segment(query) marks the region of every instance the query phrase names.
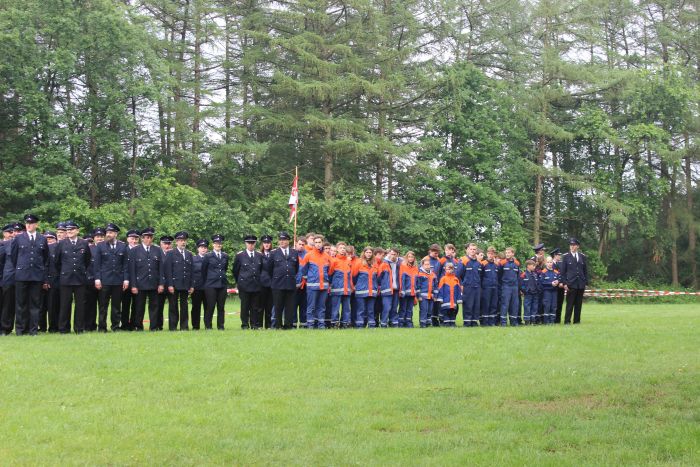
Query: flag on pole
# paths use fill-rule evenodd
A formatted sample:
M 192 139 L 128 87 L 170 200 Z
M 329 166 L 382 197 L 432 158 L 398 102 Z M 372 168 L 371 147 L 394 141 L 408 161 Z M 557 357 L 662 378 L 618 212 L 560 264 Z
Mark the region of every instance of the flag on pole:
M 293 183 L 289 200 L 290 214 L 289 222 L 291 222 L 296 216 L 298 200 L 298 176 L 295 176 Z

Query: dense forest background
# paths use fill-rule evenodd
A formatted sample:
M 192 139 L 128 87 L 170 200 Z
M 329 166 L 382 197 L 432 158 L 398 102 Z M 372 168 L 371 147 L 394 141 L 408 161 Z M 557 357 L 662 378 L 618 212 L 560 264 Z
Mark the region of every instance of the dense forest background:
M 700 155 L 698 151 L 700 51 L 697 1 L 579 0 L 303 0 L 281 1 L 243 0 L 0 0 L 0 218 L 10 222 L 30 210 L 50 222 L 71 218 L 90 228 L 113 220 L 124 228 L 152 225 L 162 234 L 185 228 L 196 236 L 220 232 L 235 249 L 244 232 L 266 233 L 289 227 L 287 202 L 296 165 L 300 176 L 299 231 L 313 230 L 358 245 L 398 245 L 424 251 L 431 242 L 514 245 L 522 251 L 538 241 L 565 249 L 568 235 L 579 237 L 599 279 L 639 281 L 697 287 Z

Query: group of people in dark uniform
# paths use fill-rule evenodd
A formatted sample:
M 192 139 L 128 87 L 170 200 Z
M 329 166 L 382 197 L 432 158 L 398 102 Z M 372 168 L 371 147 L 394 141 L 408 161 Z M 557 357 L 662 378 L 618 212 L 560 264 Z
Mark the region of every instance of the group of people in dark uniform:
M 357 256 L 353 247 L 342 242 L 332 246 L 320 235 L 309 233 L 292 245 L 288 232 L 279 232 L 275 249 L 270 235 L 264 235 L 258 250 L 256 235 L 244 236 L 245 248 L 231 258 L 223 249 L 224 236 L 217 234 L 195 242 L 196 252 L 188 250 L 189 234 L 185 231 L 159 237 L 159 245 L 154 244 L 155 230 L 150 227 L 125 231 L 125 242 L 119 239 L 121 228 L 112 222 L 81 237 L 79 224 L 72 221 L 58 222 L 55 231 L 38 232 L 39 217 L 27 213 L 23 221 L 4 226 L 0 252 L 0 334 L 35 335 L 40 332 L 61 333 L 96 331 L 143 331 L 147 306 L 150 331 L 164 330 L 164 307 L 167 300 L 169 331 L 213 328 L 215 312 L 217 330 L 225 327 L 227 293 L 235 291 L 240 299 L 241 326 L 245 329 L 337 328 L 386 326 L 413 327 L 413 304 L 421 303 L 420 327 L 450 325 L 449 313 L 441 313 L 442 308 L 454 313 L 465 298 L 481 307 L 484 301 L 470 295 L 487 281 L 490 261 L 500 278 L 510 273 L 507 258 L 499 259 L 489 250 L 487 258 L 470 245 L 461 259 L 446 245 L 445 256 L 439 257 L 440 247 L 434 244 L 419 266 L 412 251 L 400 258 L 397 249 L 366 248 Z M 543 258 L 544 245 L 535 246 L 536 255 L 527 262 L 537 262 L 537 277 L 518 271 L 518 286 L 521 297 L 539 288 L 532 286 L 549 268 L 557 273 L 545 280 L 556 289 L 557 322 L 559 322 L 565 290 L 568 295 L 565 322 L 580 322 L 581 299 L 588 279 L 585 254 L 578 252 L 578 241 L 572 239 L 570 252 L 557 259 L 554 270 Z M 489 325 L 489 311 L 464 309 L 464 325 Z M 520 323 L 520 302 L 516 321 L 507 310 L 511 326 Z M 237 289 L 231 290 L 227 275 L 230 268 Z M 503 293 L 498 285 L 499 302 Z

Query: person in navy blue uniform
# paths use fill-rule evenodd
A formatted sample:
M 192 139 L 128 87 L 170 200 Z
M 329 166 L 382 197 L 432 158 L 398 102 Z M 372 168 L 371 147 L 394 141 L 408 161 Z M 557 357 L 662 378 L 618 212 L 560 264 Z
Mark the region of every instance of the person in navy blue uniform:
M 46 296 L 46 303 L 48 319 L 48 333 L 59 333 L 60 307 L 60 278 L 56 266 L 56 258 L 58 253 L 59 233 L 61 228 L 61 239 L 65 238 L 65 227 L 63 221 L 57 224 L 56 239 L 53 244 L 48 236 L 47 238 L 49 245 L 49 261 L 48 282 L 49 284 Z
M 538 273 L 544 269 L 545 269 L 545 247 L 544 243 L 539 243 L 533 246 L 534 255 L 529 259 L 535 262 L 536 266 L 535 268 Z M 544 324 L 544 310 L 542 298 L 540 293 L 537 312 L 531 318 L 531 324 Z
M 261 247 L 260 252 L 263 262 L 260 278 L 261 287 L 259 303 L 261 325 L 266 329 L 270 328 L 272 319 L 273 301 L 271 290 L 271 280 L 267 266 L 270 261 L 270 257 L 272 250 L 272 237 L 266 234 L 261 237 Z
M 78 224 L 72 221 L 66 221 L 67 237 L 58 244 L 56 258 L 56 270 L 59 277 L 60 291 L 60 301 L 59 332 L 63 334 L 69 333 L 71 329 L 71 315 L 73 309 L 73 329 L 75 333 L 83 333 L 85 329 L 84 315 L 85 311 L 85 292 L 88 279 L 88 269 L 91 263 L 92 256 L 88 241 L 78 237 L 79 228 Z
M 65 222 L 58 222 L 55 227 L 56 229 L 56 237 L 57 243 L 61 241 L 66 238 L 66 227 Z
M 191 295 L 191 325 L 193 330 L 200 330 L 202 306 L 206 311 L 206 298 L 204 288 L 204 279 L 202 272 L 203 261 L 208 251 L 208 240 L 204 239 L 200 239 L 196 242 L 197 250 L 197 254 L 193 255 L 192 270 L 192 283 L 193 291 Z
M 26 226 L 26 231 L 15 238 L 11 245 L 11 259 L 15 269 L 15 294 L 16 306 L 15 329 L 17 335 L 29 334 L 36 335 L 38 331 L 38 324 L 41 308 L 41 291 L 44 287 L 48 288 L 48 263 L 49 253 L 47 239 L 37 231 L 38 217 L 32 214 L 27 214 L 24 218 Z M 29 327 L 26 327 L 27 316 L 29 316 Z
M 562 312 L 565 296 L 565 287 L 563 283 L 559 283 L 557 287 L 557 295 L 556 310 L 555 323 L 560 325 L 561 321 Z M 561 266 L 561 253 L 559 248 L 555 248 L 548 253 L 553 258 L 553 269 L 559 273 Z
M 241 320 L 243 329 L 259 329 L 261 325 L 261 314 L 259 308 L 259 297 L 261 289 L 261 285 L 260 281 L 263 263 L 262 255 L 254 249 L 258 238 L 254 235 L 248 235 L 243 239 L 246 245 L 246 249 L 237 253 L 233 265 L 233 275 L 236 282 L 241 304 Z
M 152 331 L 162 330 L 158 323 L 162 323 L 162 318 L 158 316 L 158 307 L 159 293 L 163 292 L 165 284 L 162 251 L 159 247 L 152 244 L 155 231 L 152 227 L 146 227 L 141 233 L 141 245 L 132 249 L 129 255 L 129 281 L 132 293 L 135 297 L 136 304 L 135 315 L 132 320 L 132 326 L 135 331 L 143 331 L 143 324 L 145 312 L 146 300 L 148 300 L 148 307 L 150 324 L 148 328 Z
M 2 309 L 2 313 L 0 316 L 0 326 L 2 331 L 2 335 L 9 335 L 13 332 L 16 312 L 15 307 L 15 292 L 14 269 L 10 256 L 11 245 L 17 233 L 15 229 L 16 224 L 8 224 L 3 230 L 4 239 L 0 251 L 0 262 L 2 266 L 2 294 L 3 298 Z
M 85 309 L 84 313 L 85 319 L 85 331 L 92 332 L 97 331 L 98 305 L 98 291 L 95 287 L 94 260 L 95 256 L 95 249 L 97 242 L 95 241 L 96 237 L 100 243 L 104 238 L 104 230 L 100 227 L 94 229 L 91 233 L 86 234 L 83 238 L 88 241 L 89 247 L 92 255 L 92 259 L 87 272 L 87 283 L 85 289 Z
M 165 268 L 165 275 L 169 304 L 169 330 L 174 331 L 178 329 L 178 323 L 182 331 L 189 330 L 188 317 L 188 297 L 194 291 L 193 284 L 193 254 L 187 250 L 188 231 L 180 231 L 175 234 L 176 248 L 172 249 L 166 253 L 164 266 Z
M 265 266 L 270 279 L 270 284 L 274 307 L 275 319 L 275 328 L 292 329 L 295 316 L 297 281 L 297 274 L 299 267 L 298 251 L 290 246 L 290 235 L 285 231 L 278 233 L 278 247 L 271 252 L 269 260 Z
M 169 301 L 167 290 L 167 284 L 162 293 L 159 293 L 158 302 L 158 314 L 159 322 L 154 325 L 160 330 L 163 330 L 164 320 L 164 309 L 166 301 Z M 173 236 L 167 235 L 162 235 L 159 240 L 159 245 L 161 249 L 163 261 L 163 265 L 168 252 L 172 249 Z
M 569 242 L 570 246 L 570 251 L 562 256 L 560 275 L 560 280 L 566 287 L 567 292 L 566 305 L 564 324 L 571 324 L 573 315 L 573 324 L 580 323 L 581 312 L 583 295 L 588 281 L 587 259 L 584 254 L 578 251 L 580 243 L 576 238 L 571 238 Z
M 203 287 L 205 291 L 206 299 L 206 305 L 204 317 L 204 321 L 205 329 L 212 329 L 212 323 L 215 307 L 217 311 L 217 329 L 224 330 L 225 320 L 225 304 L 227 291 L 228 281 L 226 273 L 228 267 L 229 259 L 228 254 L 222 251 L 223 235 L 216 234 L 211 237 L 212 239 L 213 250 L 205 255 L 202 264 L 202 275 L 204 279 Z
M 47 277 L 48 287 L 42 289 L 42 301 L 38 328 L 39 332 L 57 332 L 59 306 L 56 307 L 56 313 L 51 313 L 49 305 L 51 293 L 55 291 L 58 292 L 58 289 L 53 286 L 56 277 L 55 272 L 55 257 L 56 233 L 51 231 L 46 231 L 42 234 L 46 238 L 49 249 L 49 257 Z
M 121 314 L 121 320 L 120 331 L 130 331 L 133 329 L 132 322 L 136 309 L 136 303 L 135 296 L 129 287 L 122 293 Z M 127 231 L 126 241 L 127 253 L 127 263 L 129 262 L 130 252 L 135 248 L 139 247 L 140 231 L 133 229 Z M 130 274 L 128 278 L 130 281 Z
M 107 314 L 111 303 L 111 311 L 110 318 L 112 331 L 117 331 L 121 329 L 121 316 L 122 294 L 129 288 L 129 275 L 128 248 L 125 243 L 116 238 L 121 229 L 113 223 L 108 223 L 105 229 L 105 241 L 98 243 L 93 251 L 94 286 L 98 292 L 99 310 L 99 318 L 98 331 L 107 333 Z
M 7 230 L 12 230 L 10 224 L 8 224 L 3 227 L 2 234 L 3 232 L 3 238 L 0 242 L 0 284 L 2 283 L 2 273 L 4 266 L 6 257 L 5 242 L 9 239 L 11 235 Z M 4 294 L 0 285 L 0 326 L 1 328 L 1 322 Z M 0 335 L 5 335 L 2 332 Z

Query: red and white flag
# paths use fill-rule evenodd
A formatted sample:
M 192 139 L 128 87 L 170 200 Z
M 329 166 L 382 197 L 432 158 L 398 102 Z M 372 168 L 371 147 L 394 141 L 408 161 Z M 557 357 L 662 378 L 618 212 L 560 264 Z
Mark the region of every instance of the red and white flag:
M 298 196 L 298 177 L 295 177 L 293 183 L 289 200 L 290 214 L 289 223 L 295 218 L 297 212 Z

